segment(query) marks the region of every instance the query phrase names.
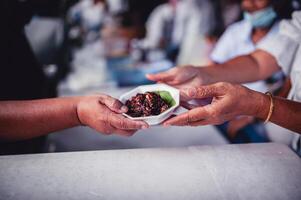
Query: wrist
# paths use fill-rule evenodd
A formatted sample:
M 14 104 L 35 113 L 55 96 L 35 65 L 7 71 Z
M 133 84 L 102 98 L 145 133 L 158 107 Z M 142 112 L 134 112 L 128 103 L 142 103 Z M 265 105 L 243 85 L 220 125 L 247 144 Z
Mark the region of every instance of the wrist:
M 196 67 L 197 72 L 197 76 L 201 81 L 202 85 L 207 85 L 215 83 L 212 77 L 208 71 L 208 67 Z
M 73 97 L 72 100 L 72 116 L 73 120 L 77 127 L 78 126 L 83 126 L 85 125 L 81 119 L 80 112 L 81 114 L 81 103 L 84 97 Z
M 252 112 L 251 115 L 262 120 L 265 120 L 267 117 L 269 113 L 270 102 L 270 98 L 266 95 L 258 92 L 254 92 L 253 97 L 250 99 L 254 100 L 251 109 L 248 109 Z

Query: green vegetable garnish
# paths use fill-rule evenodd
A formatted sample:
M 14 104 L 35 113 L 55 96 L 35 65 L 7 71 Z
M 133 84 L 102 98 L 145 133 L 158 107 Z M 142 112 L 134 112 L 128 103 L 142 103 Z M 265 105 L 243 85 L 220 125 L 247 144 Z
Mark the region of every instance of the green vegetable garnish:
M 176 102 L 171 95 L 170 92 L 166 91 L 156 91 L 155 93 L 159 95 L 164 101 L 165 102 L 171 107 L 177 104 L 176 103 Z

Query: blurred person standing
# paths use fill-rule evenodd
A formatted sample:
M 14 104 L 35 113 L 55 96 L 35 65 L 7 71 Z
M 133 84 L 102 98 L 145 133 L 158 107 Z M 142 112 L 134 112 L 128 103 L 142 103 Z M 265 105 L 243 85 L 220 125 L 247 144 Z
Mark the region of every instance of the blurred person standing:
M 206 42 L 206 36 L 212 31 L 216 24 L 216 19 L 213 7 L 213 1 L 205 0 L 186 0 L 188 5 L 189 15 L 187 22 L 186 20 L 186 25 L 183 37 L 183 41 L 181 43 L 179 55 L 177 60 L 177 64 L 182 65 L 191 64 L 195 65 L 206 64 L 208 63 L 208 52 L 210 48 Z
M 284 1 L 262 0 L 241 0 L 241 7 L 243 11 L 243 20 L 236 22 L 228 27 L 217 43 L 211 55 L 212 62 L 215 63 L 220 64 L 239 56 L 248 54 L 254 51 L 258 45 L 271 39 L 279 32 L 279 21 L 284 18 L 291 15 L 291 9 L 287 9 L 283 12 L 278 9 L 279 4 L 283 5 Z M 236 143 L 247 142 L 264 142 L 268 141 L 267 135 L 263 124 L 255 121 L 255 119 L 251 117 L 242 117 L 220 126 L 217 126 L 220 131 L 231 141 Z M 264 92 L 268 91 L 268 87 L 264 80 L 246 84 L 244 85 L 255 91 Z M 292 3 L 289 1 L 285 1 L 287 4 Z
M 190 49 L 192 41 L 196 35 L 201 37 L 202 33 L 207 32 L 210 27 L 210 16 L 212 10 L 209 1 L 205 0 L 169 0 L 169 1 L 159 6 L 153 11 L 148 20 L 146 26 L 146 37 L 142 42 L 142 46 L 146 49 L 152 49 L 159 48 L 164 49 L 166 53 L 168 58 L 174 62 L 178 62 L 178 54 L 186 54 L 181 56 L 182 63 L 186 56 L 192 53 L 187 49 Z
M 184 28 L 184 24 L 186 16 L 185 11 L 186 4 L 185 1 L 173 0 L 170 0 L 154 9 L 146 23 L 146 38 L 142 41 L 142 45 L 144 49 L 163 49 L 167 52 L 167 57 L 173 61 L 175 61 L 179 50 L 179 46 L 181 41 Z
M 100 35 L 100 30 L 103 25 L 107 15 L 108 9 L 108 5 L 106 1 L 104 0 L 80 0 L 78 3 L 71 7 L 69 11 L 68 12 L 68 21 L 71 25 L 75 26 L 70 30 L 69 37 L 73 39 L 76 38 L 80 38 L 85 40 L 83 41 L 89 41 L 91 42 L 96 40 Z
M 22 1 L 14 0 L 2 0 L 0 3 L 0 21 L 2 27 L 0 33 L 0 44 L 1 42 L 0 51 L 1 68 L 0 79 L 0 100 L 27 100 L 38 99 L 47 97 L 46 84 L 46 78 L 40 65 L 36 59 L 24 33 L 24 26 L 30 21 L 32 17 L 39 9 L 40 12 L 44 8 L 49 10 L 56 7 L 56 6 L 59 1 L 45 0 L 41 1 L 37 0 L 27 0 Z M 45 142 L 44 138 L 38 138 L 38 139 L 15 143 L 1 143 L 0 148 L 0 153 L 23 153 L 40 152 Z

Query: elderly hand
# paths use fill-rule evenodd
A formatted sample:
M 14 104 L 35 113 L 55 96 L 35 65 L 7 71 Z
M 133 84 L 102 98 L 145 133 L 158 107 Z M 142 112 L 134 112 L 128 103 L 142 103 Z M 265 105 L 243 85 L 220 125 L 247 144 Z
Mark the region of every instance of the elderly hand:
M 238 116 L 244 115 L 247 116 L 266 116 L 268 112 L 269 106 L 269 97 L 260 93 L 256 92 L 244 87 L 239 85 L 235 85 L 228 83 L 216 83 L 216 84 L 205 86 L 203 86 L 196 88 L 185 89 L 181 91 L 192 99 L 200 99 L 213 97 L 212 103 L 206 106 L 193 108 L 191 106 L 191 110 L 185 113 L 170 119 L 164 123 L 164 125 L 189 126 L 212 125 L 217 125 L 233 119 Z
M 124 136 L 131 136 L 139 129 L 145 129 L 149 127 L 147 123 L 140 121 L 133 121 L 126 118 L 121 114 L 127 112 L 127 107 L 117 100 L 109 96 L 102 94 L 98 95 L 83 97 L 83 98 L 77 105 L 77 112 L 79 121 L 84 125 L 88 126 L 98 131 L 107 135 L 110 135 L 114 133 Z
M 157 82 L 161 82 L 178 88 L 197 87 L 201 85 L 206 84 L 208 78 L 205 73 L 200 73 L 200 68 L 195 67 L 191 66 L 187 66 L 183 67 L 176 67 L 165 72 L 160 73 L 156 74 L 148 74 L 147 77 L 150 80 Z

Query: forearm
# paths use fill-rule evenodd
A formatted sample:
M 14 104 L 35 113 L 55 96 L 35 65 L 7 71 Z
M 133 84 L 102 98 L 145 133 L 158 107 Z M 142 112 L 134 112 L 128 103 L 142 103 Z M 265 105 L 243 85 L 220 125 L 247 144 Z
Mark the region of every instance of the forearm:
M 258 66 L 255 60 L 250 56 L 242 56 L 231 60 L 223 64 L 216 64 L 209 67 L 204 68 L 200 68 L 200 74 L 204 73 L 209 77 L 207 81 L 210 85 L 211 84 L 218 82 L 227 82 L 239 84 L 241 83 L 252 82 L 256 81 L 260 79 L 258 71 Z
M 274 123 L 280 126 L 301 134 L 301 103 L 296 102 L 292 101 L 279 97 L 273 97 L 274 103 L 274 109 L 271 117 L 270 122 Z M 253 109 L 249 109 L 249 110 L 253 110 L 255 112 L 253 115 L 258 118 L 264 120 L 267 118 L 271 101 L 270 102 L 270 98 L 266 95 L 259 93 L 256 92 L 255 96 L 259 97 L 254 99 L 259 99 L 261 100 L 257 101 L 257 105 L 254 105 L 254 103 L 252 103 L 251 108 L 253 107 Z
M 244 83 L 253 82 L 265 79 L 269 77 L 274 73 L 280 69 L 274 57 L 267 53 L 259 50 L 251 54 L 235 58 L 225 63 L 221 64 L 217 64 L 212 66 L 199 69 L 200 75 L 205 74 L 207 84 L 210 84 L 218 82 L 227 82 L 239 84 Z
M 68 98 L 63 98 L 51 99 L 28 101 L 6 101 L 0 102 L 0 140 L 20 140 L 27 139 L 44 135 L 59 130 L 76 126 L 80 124 L 79 120 L 78 120 L 76 107 L 78 102 L 79 102 L 80 98 L 76 97 L 72 97 Z

